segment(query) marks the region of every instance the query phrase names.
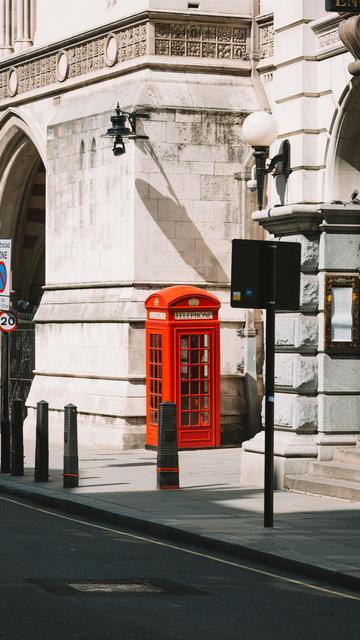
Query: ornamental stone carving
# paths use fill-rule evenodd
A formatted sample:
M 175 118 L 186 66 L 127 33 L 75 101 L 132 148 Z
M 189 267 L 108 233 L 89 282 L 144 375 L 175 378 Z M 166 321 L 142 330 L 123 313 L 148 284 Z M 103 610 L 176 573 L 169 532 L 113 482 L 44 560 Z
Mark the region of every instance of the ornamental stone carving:
M 117 36 L 113 32 L 107 36 L 105 44 L 105 61 L 108 66 L 113 66 L 118 60 L 118 53 L 119 45 Z
M 351 63 L 348 68 L 350 73 L 355 76 L 360 75 L 360 15 L 354 15 L 341 22 L 339 26 L 339 34 L 340 38 L 347 48 L 352 54 L 356 60 L 355 62 Z
M 274 56 L 274 27 L 272 22 L 260 26 L 259 30 L 260 36 L 260 58 L 262 59 Z
M 209 25 L 185 25 L 181 23 L 160 23 L 155 23 L 155 55 L 160 55 L 203 58 L 238 60 L 247 58 L 247 40 L 249 33 L 246 27 L 215 26 Z
M 57 55 L 56 68 L 56 74 L 58 82 L 63 82 L 67 78 L 69 67 L 69 60 L 67 52 L 65 50 L 61 50 Z
M 17 70 L 15 67 L 11 67 L 8 72 L 8 82 L 7 84 L 8 92 L 11 97 L 15 96 L 18 90 L 19 83 L 19 79 Z

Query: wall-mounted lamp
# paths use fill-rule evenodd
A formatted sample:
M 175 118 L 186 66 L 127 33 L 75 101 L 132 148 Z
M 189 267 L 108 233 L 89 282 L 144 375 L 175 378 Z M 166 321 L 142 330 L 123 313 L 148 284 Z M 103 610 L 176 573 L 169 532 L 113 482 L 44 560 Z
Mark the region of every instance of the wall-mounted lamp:
M 254 153 L 256 169 L 256 186 L 258 197 L 258 206 L 260 211 L 263 205 L 264 176 L 270 172 L 274 176 L 282 174 L 286 181 L 291 173 L 290 162 L 290 145 L 289 140 L 284 140 L 281 144 L 278 154 L 272 158 L 267 168 L 266 161 L 269 156 L 269 147 L 276 140 L 278 133 L 277 125 L 273 116 L 266 112 L 259 111 L 251 114 L 245 119 L 242 128 L 242 139 L 254 148 Z
M 137 112 L 129 112 L 123 111 L 120 107 L 118 102 L 115 111 L 116 115 L 110 117 L 112 125 L 102 137 L 109 137 L 114 138 L 113 153 L 116 157 L 122 155 L 126 152 L 124 140 L 129 139 L 141 139 L 145 140 L 150 138 L 145 135 L 136 134 L 136 118 L 139 117 L 149 119 L 149 113 Z

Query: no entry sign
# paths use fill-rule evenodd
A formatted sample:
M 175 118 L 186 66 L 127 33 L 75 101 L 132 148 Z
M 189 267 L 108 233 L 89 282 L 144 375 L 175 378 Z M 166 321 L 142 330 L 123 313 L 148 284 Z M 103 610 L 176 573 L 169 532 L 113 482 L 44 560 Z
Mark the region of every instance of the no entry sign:
M 8 333 L 14 331 L 17 327 L 17 318 L 16 314 L 12 311 L 4 311 L 0 312 L 0 330 L 6 333 Z
M 0 239 L 0 309 L 7 310 L 9 309 L 10 295 L 10 287 L 11 255 L 11 239 Z

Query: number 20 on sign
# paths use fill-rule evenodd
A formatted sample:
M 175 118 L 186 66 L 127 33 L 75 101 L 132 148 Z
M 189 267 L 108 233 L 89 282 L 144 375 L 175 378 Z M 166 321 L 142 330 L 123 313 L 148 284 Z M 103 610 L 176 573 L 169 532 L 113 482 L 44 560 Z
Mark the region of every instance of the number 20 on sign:
M 15 313 L 11 311 L 4 311 L 0 312 L 0 330 L 3 332 L 8 333 L 14 331 L 17 327 L 17 317 Z

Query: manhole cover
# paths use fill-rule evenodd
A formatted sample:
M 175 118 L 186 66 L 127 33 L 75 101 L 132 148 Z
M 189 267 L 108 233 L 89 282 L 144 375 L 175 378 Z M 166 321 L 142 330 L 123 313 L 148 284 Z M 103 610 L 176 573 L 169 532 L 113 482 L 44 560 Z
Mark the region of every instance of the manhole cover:
M 54 594 L 75 596 L 76 595 L 129 595 L 133 594 L 144 595 L 148 594 L 159 595 L 173 594 L 180 595 L 201 595 L 205 593 L 192 587 L 166 580 L 155 578 L 151 579 L 147 578 L 146 579 L 100 580 L 82 580 L 78 579 L 68 580 L 55 580 L 29 579 L 28 581 Z

